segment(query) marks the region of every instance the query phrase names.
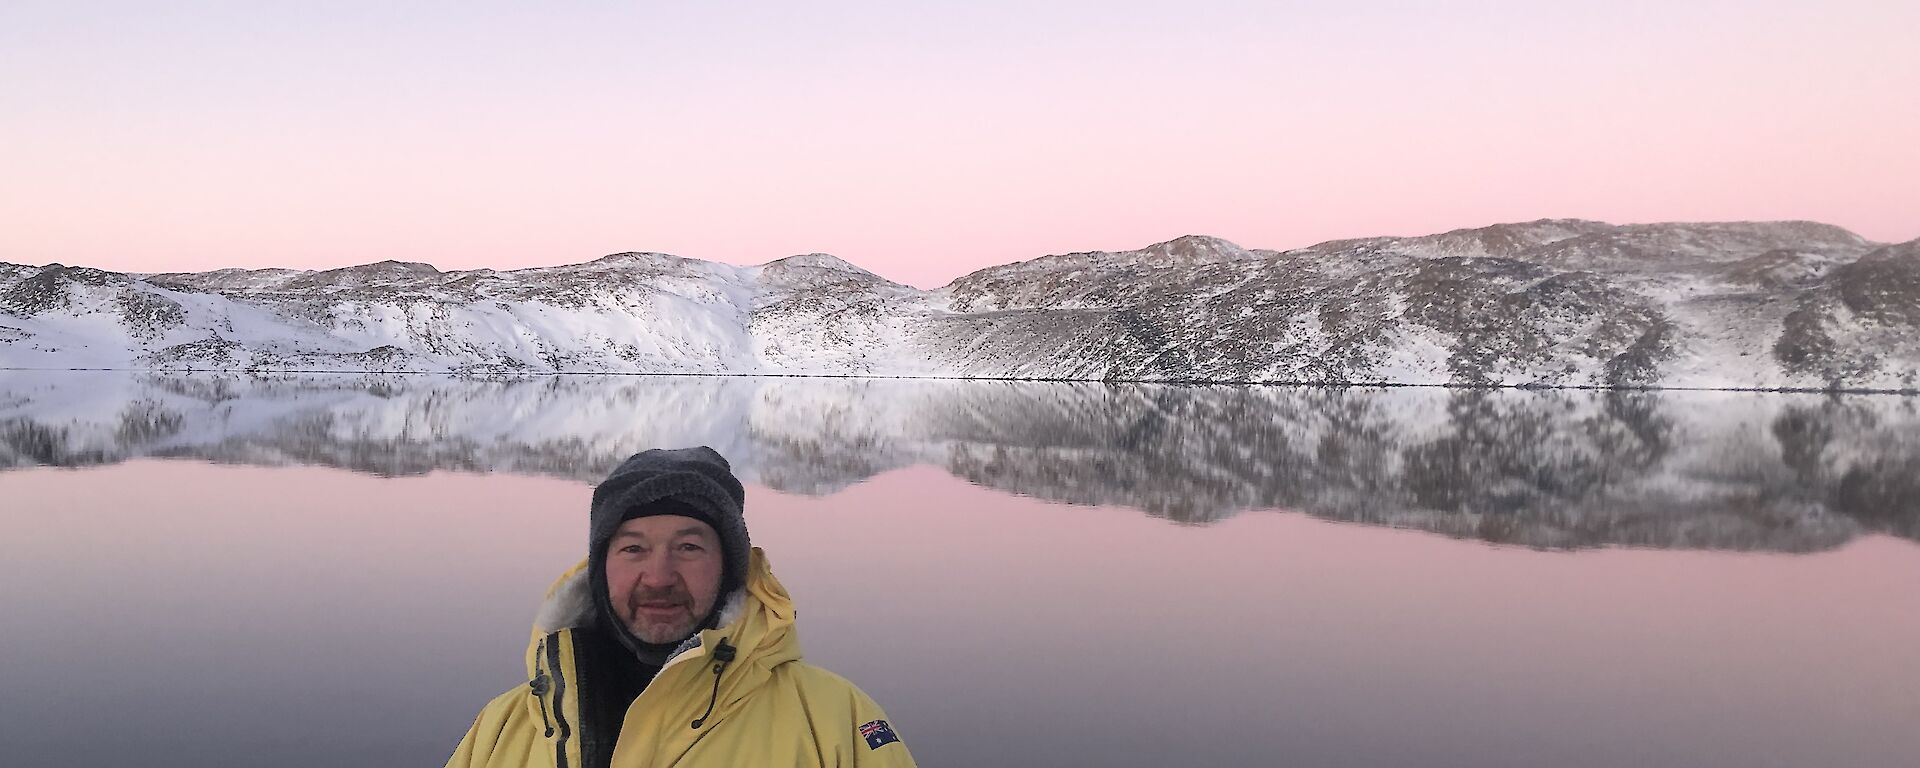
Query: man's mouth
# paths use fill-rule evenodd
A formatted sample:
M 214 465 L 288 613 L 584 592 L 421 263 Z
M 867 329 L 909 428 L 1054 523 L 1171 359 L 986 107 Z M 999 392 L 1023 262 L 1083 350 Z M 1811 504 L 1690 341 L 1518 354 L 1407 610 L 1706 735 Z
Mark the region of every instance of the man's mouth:
M 680 601 L 648 601 L 635 603 L 635 614 L 645 617 L 656 618 L 676 615 L 684 612 L 684 606 Z

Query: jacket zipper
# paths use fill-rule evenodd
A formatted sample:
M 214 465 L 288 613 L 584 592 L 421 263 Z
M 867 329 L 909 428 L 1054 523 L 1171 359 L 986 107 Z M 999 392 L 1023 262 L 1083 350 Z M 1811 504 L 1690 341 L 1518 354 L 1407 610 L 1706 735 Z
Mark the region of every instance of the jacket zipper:
M 556 742 L 556 751 L 555 762 L 556 768 L 568 768 L 566 745 L 572 731 L 564 715 L 564 701 L 566 682 L 560 667 L 560 656 L 558 644 L 558 633 L 549 636 L 545 647 L 548 670 L 552 678 L 553 715 L 558 727 L 559 736 Z
M 529 684 L 530 691 L 537 701 L 543 725 L 543 737 L 552 738 L 555 733 L 554 725 L 548 714 L 548 702 L 546 697 L 551 689 L 551 680 L 543 666 L 546 638 L 542 637 L 537 646 L 535 654 L 536 664 L 536 674 Z

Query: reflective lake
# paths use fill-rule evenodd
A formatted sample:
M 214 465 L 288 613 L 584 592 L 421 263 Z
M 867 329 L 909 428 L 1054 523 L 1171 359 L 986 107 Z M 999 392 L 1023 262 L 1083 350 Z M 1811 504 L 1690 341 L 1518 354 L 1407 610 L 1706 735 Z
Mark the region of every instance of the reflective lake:
M 242 376 L 0 372 L 1 741 L 9 764 L 276 765 L 440 765 L 486 699 L 518 683 L 532 611 L 550 580 L 582 556 L 589 485 L 627 454 L 647 447 L 709 444 L 728 456 L 748 485 L 749 527 L 794 596 L 808 658 L 854 680 L 881 702 L 923 765 L 1684 766 L 1909 766 L 1920 756 L 1920 400 L 1795 394 L 1276 388 L 679 377 L 554 377 L 492 382 L 417 376 Z

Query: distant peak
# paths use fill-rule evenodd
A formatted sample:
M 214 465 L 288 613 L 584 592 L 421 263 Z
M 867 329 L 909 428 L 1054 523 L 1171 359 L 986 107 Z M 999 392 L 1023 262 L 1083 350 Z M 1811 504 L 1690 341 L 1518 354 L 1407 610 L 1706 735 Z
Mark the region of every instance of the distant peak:
M 1222 238 L 1206 235 L 1193 234 L 1158 243 L 1138 251 L 1141 255 L 1182 262 L 1212 261 L 1245 258 L 1251 254 L 1237 244 Z
M 1195 263 L 1247 258 L 1254 254 L 1234 243 L 1217 236 L 1186 235 L 1131 251 L 1085 251 L 1047 255 L 1023 261 L 980 269 L 956 279 L 955 283 L 980 276 L 1010 272 L 1025 272 L 1092 267 L 1097 268 L 1147 264 Z
M 1170 247 L 1193 248 L 1199 247 L 1210 248 L 1223 248 L 1240 249 L 1238 245 L 1226 239 L 1214 236 L 1201 234 L 1187 234 L 1155 245 L 1150 247 Z
M 41 268 L 42 273 L 71 277 L 78 276 L 125 276 L 121 273 L 85 266 L 68 266 L 55 262 Z
M 655 261 L 665 259 L 679 260 L 681 258 L 667 254 L 655 252 L 640 252 L 626 251 L 605 255 L 589 263 L 620 263 L 638 261 Z
M 830 254 L 813 253 L 786 257 L 769 262 L 760 266 L 770 269 L 791 268 L 801 268 L 824 269 L 872 276 L 872 273 L 853 264 Z
M 348 268 L 360 271 L 397 272 L 428 274 L 440 274 L 440 270 L 430 264 L 419 262 L 406 262 L 394 260 L 383 260 L 378 262 Z
M 1856 244 L 1863 244 L 1869 241 L 1857 234 L 1838 226 L 1819 222 L 1802 220 L 1776 220 L 1769 221 L 1687 222 L 1671 222 L 1637 225 L 1638 228 L 1762 235 L 1793 239 L 1811 239 Z

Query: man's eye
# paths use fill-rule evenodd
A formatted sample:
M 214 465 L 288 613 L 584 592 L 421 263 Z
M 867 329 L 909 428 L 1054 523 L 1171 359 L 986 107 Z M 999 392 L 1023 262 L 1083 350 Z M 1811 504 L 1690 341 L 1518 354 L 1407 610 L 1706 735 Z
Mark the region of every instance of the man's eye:
M 704 547 L 695 543 L 687 542 L 689 543 L 682 543 L 680 546 L 681 551 L 694 552 L 704 551 Z
M 618 551 L 627 554 L 638 554 L 641 550 L 639 545 L 630 544 L 619 549 Z

